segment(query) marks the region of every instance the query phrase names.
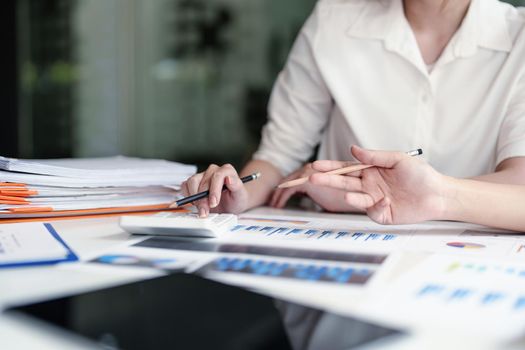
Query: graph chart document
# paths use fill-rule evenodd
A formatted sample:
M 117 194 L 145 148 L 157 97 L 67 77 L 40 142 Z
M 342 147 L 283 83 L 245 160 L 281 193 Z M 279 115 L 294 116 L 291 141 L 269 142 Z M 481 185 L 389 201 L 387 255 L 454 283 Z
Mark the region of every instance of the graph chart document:
M 115 265 L 176 264 L 191 260 L 191 271 L 228 283 L 243 286 L 312 306 L 324 307 L 372 321 L 418 330 L 441 329 L 452 334 L 477 333 L 483 331 L 486 338 L 501 340 L 513 339 L 525 325 L 525 294 L 519 291 L 525 291 L 525 236 L 462 223 L 436 222 L 402 226 L 387 226 L 375 224 L 363 216 L 341 215 L 334 219 L 319 218 L 312 215 L 294 216 L 253 213 L 247 213 L 240 216 L 237 224 L 217 239 L 183 240 L 166 237 L 150 237 L 124 250 L 112 252 L 98 261 Z M 169 272 L 169 267 L 156 267 Z
M 496 338 L 511 339 L 522 334 L 525 327 L 525 262 L 501 259 L 492 259 L 444 254 L 436 254 L 427 258 L 396 281 L 388 286 L 388 293 L 379 290 L 368 298 L 367 311 L 383 319 L 390 319 L 417 329 L 422 327 L 439 329 L 446 333 L 451 332 L 472 333 L 473 337 L 482 334 Z
M 303 217 L 269 216 L 254 215 L 244 215 L 239 218 L 239 223 L 219 239 L 224 241 L 245 242 L 256 244 L 264 244 L 310 248 L 321 248 L 334 250 L 358 250 L 388 252 L 406 244 L 407 240 L 417 231 L 413 228 L 377 227 L 373 225 L 366 225 L 350 220 L 326 220 Z
M 255 244 L 265 244 L 310 248 L 323 248 L 333 250 L 388 253 L 395 252 L 438 253 L 465 255 L 522 259 L 525 254 L 525 235 L 496 230 L 484 227 L 471 226 L 447 222 L 430 222 L 413 225 L 380 225 L 370 221 L 356 220 L 351 216 L 347 219 L 322 219 L 305 216 L 301 217 L 245 214 L 239 218 L 239 223 L 223 236 L 220 240 L 238 242 L 249 242 Z

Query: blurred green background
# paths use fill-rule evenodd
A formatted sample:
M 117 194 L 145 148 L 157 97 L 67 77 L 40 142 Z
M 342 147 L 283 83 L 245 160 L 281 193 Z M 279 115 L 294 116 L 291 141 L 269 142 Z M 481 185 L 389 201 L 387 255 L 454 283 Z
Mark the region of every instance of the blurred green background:
M 23 158 L 86 157 L 122 154 L 133 156 L 161 158 L 197 164 L 202 167 L 209 163 L 232 163 L 238 167 L 247 160 L 258 145 L 260 130 L 266 118 L 266 106 L 273 81 L 284 63 L 297 32 L 315 4 L 314 0 L 44 0 L 17 0 L 16 4 L 17 60 L 17 156 Z M 525 1 L 511 1 L 517 5 Z

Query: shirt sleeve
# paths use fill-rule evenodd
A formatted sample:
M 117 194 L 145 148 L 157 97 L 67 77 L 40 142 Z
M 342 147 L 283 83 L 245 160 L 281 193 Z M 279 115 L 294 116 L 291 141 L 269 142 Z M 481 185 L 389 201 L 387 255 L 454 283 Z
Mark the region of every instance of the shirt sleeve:
M 264 160 L 270 162 L 285 176 L 297 169 L 311 156 L 316 145 L 320 142 L 323 130 L 326 126 L 333 103 L 330 93 L 319 70 L 315 56 L 315 39 L 318 28 L 321 8 L 319 4 L 304 25 L 294 44 L 285 67 L 276 80 L 271 96 L 268 108 L 268 121 L 263 128 L 261 142 L 258 149 L 253 155 L 253 159 Z
M 525 157 L 525 74 L 523 69 L 522 74 L 514 90 L 515 94 L 511 97 L 506 115 L 501 126 L 498 138 L 497 155 L 497 160 L 496 164 L 499 164 L 506 159 L 514 157 Z

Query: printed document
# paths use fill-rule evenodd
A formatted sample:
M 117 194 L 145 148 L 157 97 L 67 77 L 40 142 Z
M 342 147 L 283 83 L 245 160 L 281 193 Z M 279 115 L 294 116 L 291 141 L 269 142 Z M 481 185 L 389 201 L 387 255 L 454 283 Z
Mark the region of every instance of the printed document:
M 0 225 L 0 268 L 21 265 L 52 263 L 63 261 L 76 260 L 78 259 L 58 236 L 50 224 L 34 223 L 22 223 L 20 224 L 6 224 Z

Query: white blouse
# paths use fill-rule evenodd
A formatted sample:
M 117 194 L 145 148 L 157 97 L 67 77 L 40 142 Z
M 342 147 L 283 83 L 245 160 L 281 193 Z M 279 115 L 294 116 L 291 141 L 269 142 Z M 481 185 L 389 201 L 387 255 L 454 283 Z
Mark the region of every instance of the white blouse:
M 440 172 L 456 177 L 470 177 L 494 171 L 497 164 L 510 157 L 525 156 L 525 10 L 494 0 L 473 0 L 462 24 L 430 72 L 424 63 L 412 31 L 404 15 L 402 0 L 321 0 L 304 26 L 293 47 L 286 66 L 277 79 L 269 105 L 269 121 L 264 127 L 261 143 L 253 158 L 272 162 L 285 176 L 299 167 L 311 156 L 316 145 L 320 143 L 318 159 L 350 159 L 349 146 L 355 143 L 367 148 L 405 151 L 423 147 L 425 159 Z

